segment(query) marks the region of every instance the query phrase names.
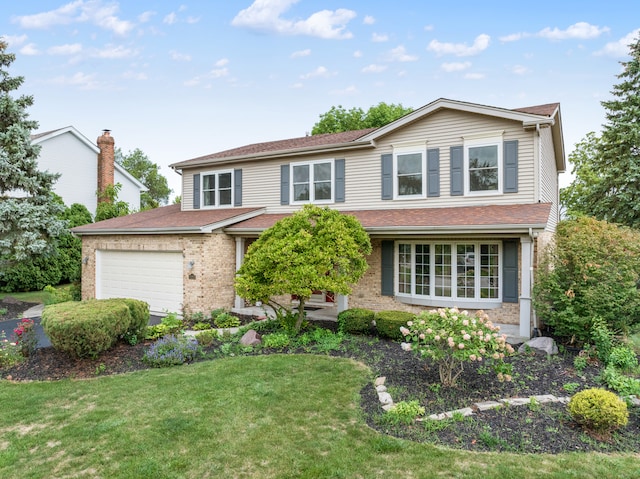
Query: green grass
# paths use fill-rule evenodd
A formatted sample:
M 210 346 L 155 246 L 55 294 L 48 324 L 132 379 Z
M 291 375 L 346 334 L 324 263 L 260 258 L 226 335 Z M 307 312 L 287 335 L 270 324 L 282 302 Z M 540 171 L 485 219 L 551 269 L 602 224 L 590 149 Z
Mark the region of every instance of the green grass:
M 472 453 L 400 440 L 377 433 L 362 422 L 357 395 L 363 386 L 371 387 L 371 372 L 359 363 L 344 359 L 309 355 L 270 355 L 221 359 L 167 369 L 151 370 L 81 381 L 14 383 L 0 380 L 0 401 L 3 411 L 0 427 L 0 478 L 88 477 L 139 478 L 426 478 L 436 477 L 495 478 L 518 477 L 593 478 L 606 477 L 629 478 L 640 476 L 640 462 L 637 455 L 564 454 L 555 456 L 496 453 Z
M 28 292 L 14 292 L 8 293 L 0 292 L 0 301 L 6 297 L 10 296 L 18 300 L 25 302 L 37 303 L 46 304 L 50 298 L 50 293 L 43 291 L 32 291 Z M 71 286 L 71 284 L 66 284 L 62 285 L 55 286 L 56 289 L 69 289 Z

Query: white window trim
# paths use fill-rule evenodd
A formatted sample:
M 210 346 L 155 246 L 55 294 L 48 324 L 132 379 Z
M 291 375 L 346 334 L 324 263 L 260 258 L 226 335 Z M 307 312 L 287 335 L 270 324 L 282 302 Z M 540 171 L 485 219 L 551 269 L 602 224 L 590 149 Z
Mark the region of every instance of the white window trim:
M 416 240 L 399 240 L 394 242 L 394 289 L 396 293 L 395 297 L 401 303 L 438 307 L 451 307 L 456 306 L 474 309 L 483 309 L 497 308 L 502 305 L 503 276 L 502 263 L 502 243 L 498 241 L 480 241 L 462 239 L 458 241 Z M 456 244 L 474 244 L 476 248 L 475 259 L 475 270 L 479 270 L 478 265 L 480 258 L 479 250 L 481 245 L 489 244 L 498 246 L 498 298 L 466 298 L 457 296 L 457 268 L 455 248 Z M 415 294 L 415 244 L 430 244 L 430 272 L 434 271 L 435 256 L 433 252 L 435 244 L 452 244 L 452 297 L 434 296 L 435 282 L 432 275 L 429 287 L 430 295 L 421 295 Z M 412 244 L 411 255 L 411 293 L 399 293 L 399 248 L 400 244 Z M 475 291 L 479 296 L 481 287 L 481 276 L 475 276 Z
M 484 137 L 464 137 L 464 186 L 465 190 L 464 194 L 470 196 L 483 196 L 503 194 L 503 138 L 501 134 L 500 136 Z M 469 148 L 474 147 L 482 147 L 484 146 L 497 146 L 497 152 L 498 187 L 497 190 L 479 191 L 470 191 L 469 162 Z
M 218 209 L 233 208 L 235 199 L 235 183 L 234 172 L 233 168 L 228 170 L 215 170 L 200 173 L 200 209 Z M 219 175 L 229 173 L 231 174 L 231 203 L 228 205 L 220 205 Z M 204 180 L 205 176 L 210 176 L 215 174 L 216 178 L 216 205 L 205 205 L 204 200 Z
M 301 162 L 290 163 L 290 204 L 294 205 L 313 204 L 331 204 L 335 202 L 335 190 L 336 186 L 335 175 L 335 159 L 321 159 Z M 315 200 L 315 196 L 313 170 L 314 170 L 313 166 L 314 164 L 330 163 L 331 167 L 331 195 L 330 199 L 320 200 Z M 309 200 L 301 201 L 294 201 L 294 166 L 309 166 Z
M 393 152 L 393 200 L 401 200 L 424 199 L 427 197 L 427 185 L 426 144 L 422 142 L 420 145 L 408 146 L 394 147 Z M 401 156 L 411 154 L 419 154 L 421 155 L 422 181 L 422 193 L 417 195 L 400 195 L 398 189 L 398 156 Z

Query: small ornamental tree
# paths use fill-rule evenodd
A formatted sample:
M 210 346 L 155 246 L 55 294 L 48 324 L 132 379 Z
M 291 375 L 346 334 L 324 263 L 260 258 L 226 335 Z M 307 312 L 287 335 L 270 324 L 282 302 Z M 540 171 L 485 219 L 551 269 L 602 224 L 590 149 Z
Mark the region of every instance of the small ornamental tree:
M 365 256 L 371 253 L 371 244 L 367 234 L 356 218 L 328 208 L 306 205 L 303 209 L 288 217 L 284 218 L 268 229 L 250 246 L 235 281 L 235 289 L 239 296 L 254 302 L 260 301 L 273 308 L 276 314 L 293 314 L 290 308 L 278 303 L 273 297 L 284 295 L 295 295 L 299 301 L 297 316 L 294 327 L 295 332 L 299 331 L 304 319 L 304 306 L 314 291 L 323 290 L 345 295 L 350 294 L 352 286 L 360 279 L 368 267 Z
M 464 369 L 464 364 L 468 362 L 485 362 L 493 366 L 499 380 L 511 381 L 511 364 L 504 363 L 503 359 L 514 351 L 511 345 L 506 342 L 506 335 L 499 334 L 499 326 L 493 325 L 484 312 L 478 311 L 474 318 L 466 311 L 460 311 L 456 308 L 449 308 L 421 312 L 414 321 L 409 321 L 406 327 L 401 327 L 401 332 L 407 342 L 402 344 L 404 349 L 414 351 L 419 357 L 432 359 L 438 364 L 440 380 L 444 387 L 455 387 L 457 379 Z

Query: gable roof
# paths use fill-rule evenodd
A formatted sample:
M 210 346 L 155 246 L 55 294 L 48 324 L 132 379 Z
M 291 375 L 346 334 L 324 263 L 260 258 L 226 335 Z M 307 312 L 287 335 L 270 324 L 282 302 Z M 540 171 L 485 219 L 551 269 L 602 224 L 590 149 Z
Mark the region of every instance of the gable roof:
M 96 144 L 92 142 L 85 136 L 72 126 L 69 126 L 61 128 L 31 135 L 32 144 L 40 144 L 50 139 L 64 134 L 69 133 L 78 139 L 82 143 L 97 155 L 100 151 Z M 141 192 L 148 191 L 147 187 L 131 174 L 121 165 L 114 161 L 114 169 L 120 173 L 138 188 Z
M 164 234 L 191 233 L 207 233 L 226 226 L 249 219 L 264 212 L 265 208 L 244 208 L 208 209 L 185 211 L 181 211 L 181 204 L 176 204 L 157 208 L 136 213 L 76 227 L 70 230 L 75 234 L 80 235 L 135 234 Z
M 337 152 L 351 149 L 374 148 L 376 140 L 414 122 L 443 109 L 447 109 L 496 117 L 521 122 L 524 128 L 552 127 L 553 131 L 553 139 L 557 162 L 557 167 L 560 172 L 564 171 L 566 166 L 560 116 L 560 103 L 553 103 L 510 110 L 508 109 L 440 98 L 382 127 L 330 134 L 316 135 L 247 145 L 171 164 L 170 167 L 177 170 L 211 164 L 221 164 L 253 159 L 263 159 L 329 151 Z

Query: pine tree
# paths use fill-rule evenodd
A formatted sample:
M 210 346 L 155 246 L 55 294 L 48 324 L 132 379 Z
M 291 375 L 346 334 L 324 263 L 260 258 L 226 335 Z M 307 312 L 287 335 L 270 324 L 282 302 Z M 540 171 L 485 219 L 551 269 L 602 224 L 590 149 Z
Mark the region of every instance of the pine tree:
M 33 104 L 33 97 L 22 95 L 15 98 L 10 94 L 22 85 L 25 78 L 9 76 L 8 68 L 15 59 L 15 54 L 7 53 L 7 43 L 0 40 L 0 264 L 18 262 L 55 251 L 55 239 L 66 229 L 66 222 L 58 218 L 64 206 L 53 200 L 52 186 L 57 179 L 58 175 L 38 170 L 37 160 L 40 147 L 31 143 L 31 131 L 37 129 L 38 123 L 28 119 L 27 108 Z
M 601 102 L 606 111 L 606 120 L 600 139 L 591 133 L 585 142 L 578 145 L 578 150 L 573 154 L 575 181 L 561 193 L 563 203 L 573 217 L 582 214 L 640 229 L 640 36 L 630 47 L 631 60 L 621 63 L 624 69 L 617 77 L 622 81 L 614 86 L 612 92 L 614 99 Z

